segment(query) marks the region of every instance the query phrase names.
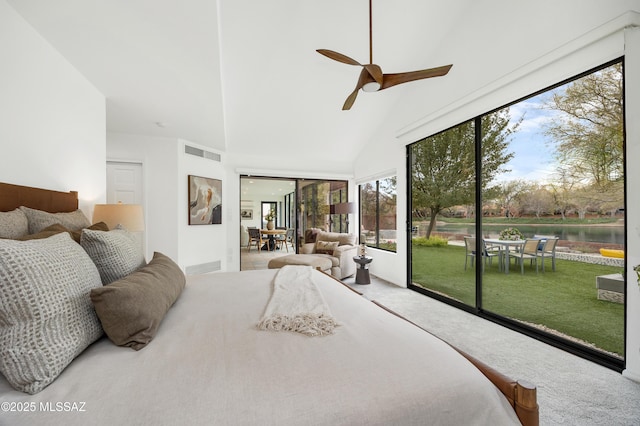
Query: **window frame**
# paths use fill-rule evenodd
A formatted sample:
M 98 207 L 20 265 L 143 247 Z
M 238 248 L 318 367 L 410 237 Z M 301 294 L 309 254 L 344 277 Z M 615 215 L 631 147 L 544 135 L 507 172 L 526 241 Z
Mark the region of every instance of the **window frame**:
M 470 305 L 412 283 L 412 238 L 411 229 L 412 191 L 413 187 L 412 178 L 412 146 L 428 138 L 450 130 L 472 120 L 476 125 L 475 166 L 476 193 L 475 197 L 476 209 L 482 205 L 482 119 L 488 115 L 564 85 L 604 69 L 618 63 L 622 64 L 623 128 L 623 171 L 625 183 L 623 187 L 624 195 L 624 221 L 628 223 L 627 216 L 626 125 L 626 115 L 624 114 L 626 73 L 625 72 L 625 57 L 621 56 L 527 95 L 471 118 L 459 122 L 446 129 L 427 136 L 406 145 L 406 173 L 407 185 L 406 192 L 407 198 L 406 209 L 408 221 L 406 250 L 407 274 L 407 288 L 415 291 L 511 329 L 616 371 L 620 372 L 625 368 L 627 359 L 626 352 L 628 340 L 626 336 L 627 322 L 627 315 L 624 315 L 624 355 L 622 359 L 611 356 L 602 351 L 593 349 L 588 346 L 537 329 L 523 324 L 499 314 L 483 310 L 482 297 L 482 268 L 476 268 L 476 305 Z M 482 235 L 483 227 L 482 215 L 476 215 L 475 228 L 476 235 Z M 625 257 L 622 276 L 627 277 L 628 262 Z M 481 240 L 477 239 L 476 244 L 476 252 L 482 251 Z M 628 230 L 625 225 L 624 243 L 627 248 Z M 627 305 L 626 294 L 624 302 L 626 313 Z
M 381 247 L 380 244 L 381 239 L 380 236 L 380 181 L 387 179 L 397 179 L 397 174 L 378 177 L 372 180 L 368 180 L 359 184 L 358 185 L 358 203 L 359 213 L 358 211 L 359 222 L 361 226 L 363 222 L 362 201 L 362 190 L 364 185 L 369 184 L 375 184 L 375 245 L 371 245 L 367 244 L 367 248 L 372 248 L 393 253 L 397 253 L 397 238 L 396 241 L 395 249 Z M 398 232 L 397 227 L 397 187 L 395 193 L 396 199 L 394 215 L 395 215 L 396 233 Z M 360 236 L 360 242 L 366 244 L 361 235 Z

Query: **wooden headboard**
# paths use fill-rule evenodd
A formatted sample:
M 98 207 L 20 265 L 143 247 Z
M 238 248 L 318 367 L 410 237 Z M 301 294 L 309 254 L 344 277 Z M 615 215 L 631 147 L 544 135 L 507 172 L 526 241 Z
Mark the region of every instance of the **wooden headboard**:
M 22 206 L 54 213 L 59 212 L 71 212 L 78 209 L 78 195 L 77 191 L 63 192 L 24 186 L 9 184 L 0 182 L 0 211 L 10 211 Z

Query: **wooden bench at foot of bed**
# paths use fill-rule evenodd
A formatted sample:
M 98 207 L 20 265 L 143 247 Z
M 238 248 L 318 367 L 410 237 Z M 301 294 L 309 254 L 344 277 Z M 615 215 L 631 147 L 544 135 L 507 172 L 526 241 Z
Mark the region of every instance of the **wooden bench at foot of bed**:
M 330 258 L 315 255 L 313 254 L 292 254 L 288 255 L 276 257 L 268 261 L 268 269 L 279 269 L 286 265 L 307 265 L 331 275 L 332 262 Z

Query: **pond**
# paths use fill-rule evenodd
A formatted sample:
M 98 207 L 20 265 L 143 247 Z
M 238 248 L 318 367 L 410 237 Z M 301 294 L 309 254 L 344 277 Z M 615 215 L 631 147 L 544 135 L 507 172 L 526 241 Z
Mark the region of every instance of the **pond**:
M 624 245 L 624 226 L 610 225 L 606 226 L 590 225 L 524 225 L 518 224 L 512 226 L 518 229 L 527 237 L 531 237 L 534 235 L 554 235 L 563 240 L 583 242 L 610 243 Z M 465 235 L 471 235 L 475 234 L 475 226 L 472 224 L 439 224 L 434 231 Z M 489 234 L 497 236 L 500 231 L 510 225 L 505 224 L 484 224 L 485 235 Z

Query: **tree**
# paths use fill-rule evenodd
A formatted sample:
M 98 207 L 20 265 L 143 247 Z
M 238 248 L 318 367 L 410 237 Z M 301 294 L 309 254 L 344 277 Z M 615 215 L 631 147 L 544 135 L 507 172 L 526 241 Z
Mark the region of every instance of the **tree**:
M 545 107 L 561 113 L 548 125 L 545 132 L 557 143 L 557 152 L 556 156 L 564 178 L 568 178 L 580 187 L 583 194 L 578 198 L 583 200 L 596 198 L 611 206 L 620 207 L 623 202 L 623 192 L 619 190 L 623 181 L 623 91 L 622 64 L 618 63 L 588 75 L 571 83 L 565 90 L 556 92 Z M 590 193 L 589 197 L 584 197 L 585 192 Z
M 525 181 L 518 179 L 504 182 L 500 186 L 496 188 L 494 197 L 504 210 L 505 217 L 514 217 L 519 216 L 522 209 L 521 205 L 525 195 L 531 189 L 531 185 Z
M 578 185 L 571 177 L 571 172 L 567 167 L 560 164 L 556 169 L 555 176 L 553 182 L 548 185 L 553 198 L 555 207 L 560 213 L 563 221 L 566 219 L 566 215 L 569 210 L 574 207 L 571 194 L 572 194 L 574 188 Z
M 533 184 L 531 189 L 524 197 L 524 207 L 529 211 L 535 214 L 536 218 L 540 218 L 540 215 L 546 213 L 552 213 L 554 206 L 554 199 L 552 193 L 546 188 L 539 185 Z
M 475 168 L 475 128 L 473 121 L 468 121 L 451 129 L 426 138 L 411 146 L 412 204 L 415 210 L 426 209 L 430 217 L 426 235 L 428 239 L 435 226 L 437 215 L 444 209 L 456 205 L 475 204 L 476 183 Z M 515 131 L 520 122 L 510 126 L 510 117 L 508 107 L 483 117 L 481 124 L 482 140 L 482 186 L 484 190 L 498 173 L 506 172 L 504 165 L 513 157 L 513 153 L 508 153 L 509 136 Z

